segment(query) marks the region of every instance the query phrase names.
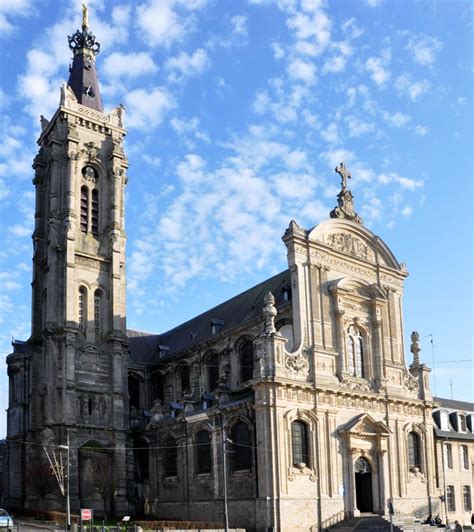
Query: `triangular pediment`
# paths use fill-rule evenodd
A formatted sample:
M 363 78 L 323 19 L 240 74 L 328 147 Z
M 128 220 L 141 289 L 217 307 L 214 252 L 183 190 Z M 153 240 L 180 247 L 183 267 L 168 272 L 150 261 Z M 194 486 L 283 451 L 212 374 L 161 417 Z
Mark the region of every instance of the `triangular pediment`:
M 382 436 L 387 436 L 390 434 L 390 430 L 383 422 L 374 420 L 368 413 L 363 413 L 356 416 L 346 423 L 339 429 L 339 433 L 346 434 Z

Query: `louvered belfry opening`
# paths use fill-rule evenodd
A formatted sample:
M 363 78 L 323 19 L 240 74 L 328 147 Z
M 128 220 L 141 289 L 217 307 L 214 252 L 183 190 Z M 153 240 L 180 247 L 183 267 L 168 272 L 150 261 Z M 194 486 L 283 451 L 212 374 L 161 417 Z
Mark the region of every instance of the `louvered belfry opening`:
M 80 217 L 80 222 L 81 232 L 87 233 L 88 229 L 88 215 L 89 205 L 88 188 L 84 185 L 81 189 Z
M 91 226 L 93 236 L 98 236 L 99 232 L 99 203 L 98 190 L 93 188 L 92 193 L 92 200 L 91 207 L 92 205 L 91 214 Z

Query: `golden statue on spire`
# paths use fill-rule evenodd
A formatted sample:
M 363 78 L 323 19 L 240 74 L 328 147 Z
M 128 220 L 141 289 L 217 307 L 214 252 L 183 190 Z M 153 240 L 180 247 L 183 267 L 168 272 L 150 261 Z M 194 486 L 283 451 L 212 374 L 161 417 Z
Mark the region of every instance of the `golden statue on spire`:
M 82 23 L 82 27 L 83 29 L 87 29 L 88 27 L 88 9 L 86 5 L 84 4 L 82 4 L 82 17 L 83 15 Z

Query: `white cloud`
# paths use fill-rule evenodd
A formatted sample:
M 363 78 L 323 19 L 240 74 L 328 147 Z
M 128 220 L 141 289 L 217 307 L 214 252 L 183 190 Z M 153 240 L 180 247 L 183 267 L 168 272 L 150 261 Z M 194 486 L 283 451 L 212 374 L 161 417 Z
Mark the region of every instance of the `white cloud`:
M 231 22 L 233 27 L 232 33 L 239 36 L 244 37 L 248 36 L 247 21 L 247 17 L 243 15 L 238 15 L 231 18 Z
M 412 38 L 407 46 L 407 50 L 410 51 L 413 58 L 418 64 L 426 66 L 431 66 L 436 60 L 438 52 L 442 49 L 443 43 L 436 38 L 426 35 L 421 35 Z
M 282 45 L 274 41 L 271 45 L 275 59 L 278 60 L 282 59 L 285 55 L 285 51 Z
M 144 35 L 144 41 L 151 46 L 163 46 L 168 47 L 175 42 L 182 40 L 187 33 L 190 32 L 194 25 L 194 20 L 192 12 L 203 8 L 206 3 L 205 1 L 149 0 L 149 1 L 137 7 L 137 23 Z
M 371 79 L 375 82 L 377 86 L 381 87 L 385 85 L 390 78 L 391 74 L 389 70 L 386 67 L 388 63 L 386 59 L 382 57 L 378 58 L 374 57 L 370 57 L 366 63 L 366 67 L 370 74 Z
M 26 237 L 31 235 L 32 233 L 32 228 L 28 225 L 15 224 L 15 225 L 9 227 L 8 229 L 9 233 L 17 237 Z
M 425 93 L 430 89 L 430 85 L 429 81 L 425 80 L 414 82 L 409 74 L 403 74 L 398 76 L 395 82 L 395 87 L 399 94 L 403 95 L 407 95 L 411 100 L 416 101 L 419 97 Z
M 114 52 L 106 57 L 101 68 L 102 68 L 105 74 L 111 78 L 123 77 L 134 78 L 142 75 L 155 73 L 158 69 L 150 55 L 143 52 L 126 54 L 118 52 Z
M 345 119 L 348 129 L 350 137 L 358 137 L 362 135 L 366 134 L 375 130 L 375 124 L 372 122 L 366 122 L 353 115 L 347 115 Z
M 125 105 L 127 110 L 126 121 L 127 127 L 134 128 L 143 128 L 147 129 L 156 127 L 161 123 L 168 112 L 176 106 L 175 101 L 168 91 L 164 87 L 160 87 L 150 90 L 136 89 L 129 92 L 125 95 Z
M 429 131 L 427 127 L 419 125 L 418 125 L 414 128 L 413 132 L 418 135 L 421 136 L 425 136 L 428 132 Z
M 33 0 L 2 0 L 0 3 L 0 36 L 9 34 L 16 29 L 10 19 L 19 16 L 28 16 L 32 12 Z
M 398 183 L 403 189 L 411 190 L 412 191 L 418 188 L 422 188 L 424 184 L 423 180 L 407 178 L 399 175 L 395 173 L 388 173 L 384 174 L 380 174 L 378 177 L 379 182 L 384 185 L 387 185 L 394 182 Z
M 342 162 L 347 166 L 355 160 L 355 154 L 351 151 L 344 149 L 336 149 L 332 150 L 329 150 L 321 153 L 320 156 L 323 161 L 325 161 L 330 168 L 333 169 Z
M 291 13 L 287 21 L 287 26 L 294 31 L 295 35 L 297 41 L 307 41 L 314 46 L 306 47 L 311 55 L 318 55 L 324 51 L 330 42 L 330 37 L 331 23 L 327 14 L 321 9 L 319 2 L 315 2 L 311 5 L 307 4 L 303 6 L 303 10 L 299 11 L 294 10 L 290 4 L 279 4 Z
M 365 0 L 367 5 L 371 7 L 377 7 L 381 5 L 382 0 Z
M 165 68 L 172 71 L 169 77 L 170 81 L 180 81 L 187 77 L 190 77 L 201 73 L 209 66 L 210 62 L 206 50 L 199 48 L 192 55 L 185 52 L 182 52 L 176 56 L 168 59 L 165 64 Z
M 364 30 L 359 27 L 356 22 L 356 19 L 353 17 L 343 22 L 342 27 L 343 32 L 347 34 L 348 36 L 352 38 L 356 38 L 360 36 L 364 33 Z
M 461 105 L 465 105 L 467 102 L 468 101 L 466 97 L 458 97 L 457 99 L 457 103 Z
M 293 59 L 289 64 L 287 68 L 290 78 L 296 80 L 302 81 L 308 84 L 314 84 L 316 79 L 316 69 L 314 64 L 300 59 Z
M 337 125 L 335 122 L 332 122 L 323 130 L 320 133 L 322 139 L 331 144 L 335 144 L 340 142 L 340 140 Z
M 392 114 L 387 112 L 383 112 L 382 116 L 386 122 L 392 126 L 397 128 L 402 127 L 408 123 L 411 119 L 411 117 L 407 115 L 400 112 L 396 112 Z

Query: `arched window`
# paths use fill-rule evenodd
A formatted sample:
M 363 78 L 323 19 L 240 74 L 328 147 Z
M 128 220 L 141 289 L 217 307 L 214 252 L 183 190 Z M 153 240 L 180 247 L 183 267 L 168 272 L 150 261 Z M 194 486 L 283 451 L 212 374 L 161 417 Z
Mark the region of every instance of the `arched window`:
M 410 471 L 416 468 L 421 472 L 421 464 L 422 466 L 421 457 L 421 439 L 419 434 L 413 431 L 408 434 L 408 458 Z
M 149 479 L 149 452 L 148 445 L 147 441 L 142 438 L 135 440 L 134 449 L 134 457 L 135 473 L 137 480 L 142 481 Z
M 219 382 L 219 358 L 217 354 L 213 354 L 212 356 L 208 358 L 207 362 L 208 376 L 208 383 L 210 392 L 214 391 L 217 387 Z
M 232 442 L 231 465 L 232 471 L 250 470 L 252 467 L 252 449 L 251 432 L 248 424 L 243 421 L 240 421 L 232 426 L 230 433 L 230 438 Z
M 102 294 L 101 290 L 96 290 L 94 294 L 94 327 L 96 339 L 100 336 L 101 332 L 101 324 L 102 302 Z
M 181 364 L 179 368 L 179 376 L 181 388 L 181 393 L 189 392 L 191 388 L 190 385 L 190 373 L 189 366 L 185 364 Z
M 82 186 L 81 189 L 80 212 L 80 224 L 81 232 L 87 233 L 88 229 L 88 222 L 89 200 L 89 192 L 87 186 Z
M 357 327 L 351 325 L 348 330 L 347 341 L 348 363 L 348 371 L 350 375 L 358 377 L 365 377 L 364 362 L 364 347 L 363 338 L 360 331 Z
M 80 330 L 85 330 L 87 321 L 87 292 L 85 287 L 80 287 L 78 297 L 78 322 Z
M 176 477 L 178 472 L 177 463 L 177 444 L 176 439 L 171 435 L 167 435 L 164 441 L 163 456 L 163 469 L 164 477 Z
M 253 379 L 254 361 L 254 355 L 253 342 L 250 340 L 245 340 L 240 347 L 240 356 L 241 378 L 241 382 L 244 383 L 249 380 Z
M 140 395 L 140 382 L 138 378 L 132 375 L 131 374 L 128 378 L 129 405 L 130 409 L 134 408 L 139 411 L 141 406 Z
M 196 434 L 195 439 L 195 470 L 196 474 L 204 474 L 211 473 L 212 469 L 212 455 L 211 438 L 210 433 L 206 430 L 201 430 Z
M 93 236 L 98 236 L 99 232 L 99 201 L 98 192 L 97 188 L 92 190 L 91 215 L 91 228 Z
M 154 373 L 152 376 L 151 386 L 152 396 L 152 400 L 153 402 L 157 399 L 164 401 L 164 397 L 165 381 L 163 374 L 159 373 Z
M 297 420 L 292 422 L 291 426 L 292 444 L 292 450 L 293 458 L 292 462 L 294 466 L 299 467 L 302 463 L 309 467 L 310 467 L 309 445 L 309 434 L 308 425 L 302 421 Z

